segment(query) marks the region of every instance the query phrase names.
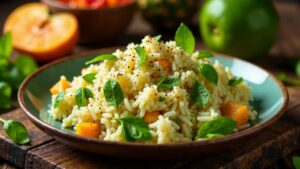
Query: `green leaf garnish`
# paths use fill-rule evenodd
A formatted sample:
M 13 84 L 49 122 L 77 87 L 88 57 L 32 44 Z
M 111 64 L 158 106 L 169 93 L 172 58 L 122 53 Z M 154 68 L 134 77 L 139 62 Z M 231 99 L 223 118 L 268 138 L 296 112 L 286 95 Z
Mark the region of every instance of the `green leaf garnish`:
M 179 27 L 176 32 L 175 37 L 176 44 L 180 47 L 186 52 L 189 54 L 192 54 L 195 48 L 195 40 L 194 36 L 192 32 L 185 24 L 181 23 Z
M 0 123 L 4 124 L 3 125 L 3 127 L 7 135 L 16 143 L 21 145 L 29 143 L 30 139 L 29 138 L 28 132 L 25 126 L 20 122 L 13 120 L 5 120 L 1 118 L 0 119 Z
M 30 57 L 25 55 L 21 55 L 17 57 L 13 64 L 14 64 L 15 67 L 22 72 L 24 76 L 27 76 L 34 72 L 36 69 L 37 71 L 38 66 L 34 60 Z
M 104 94 L 106 102 L 111 106 L 113 106 L 117 108 L 118 110 L 118 106 L 122 103 L 124 99 L 124 95 L 122 90 L 118 82 L 114 80 L 108 80 L 104 85 Z
M 300 157 L 298 156 L 294 156 L 293 158 L 292 156 L 292 161 L 295 168 L 296 169 L 300 169 Z
M 230 118 L 226 117 L 218 117 L 201 125 L 197 132 L 197 134 L 196 139 L 201 138 L 208 138 L 208 135 L 211 134 L 223 135 L 227 135 L 233 132 L 236 126 L 237 126 L 237 122 L 234 120 Z M 210 136 L 211 138 L 211 135 Z
M 84 64 L 88 65 L 93 63 L 98 62 L 105 60 L 112 60 L 116 61 L 117 59 L 117 57 L 112 54 L 105 54 L 98 56 L 89 61 L 88 61 Z
M 181 80 L 180 77 L 169 78 L 163 77 L 162 78 L 158 84 L 157 83 L 158 88 L 171 89 L 175 86 L 179 84 Z
M 128 116 L 116 120 L 121 124 L 122 128 L 122 132 L 123 138 L 125 141 L 145 141 L 153 139 L 148 126 L 143 119 L 138 117 L 132 116 Z
M 145 64 L 147 58 L 147 54 L 144 48 L 139 46 L 135 48 L 135 50 L 139 57 L 138 63 L 138 67 L 140 67 L 144 64 Z
M 82 107 L 86 106 L 89 98 L 93 98 L 93 95 L 90 89 L 86 88 L 80 88 L 76 91 L 75 95 L 75 99 L 77 104 L 79 108 Z
M 296 64 L 295 71 L 298 77 L 300 77 L 300 62 L 299 60 Z
M 207 134 L 206 137 L 208 139 L 212 139 L 221 138 L 225 136 L 221 134 Z
M 0 108 L 3 109 L 7 109 L 11 107 L 11 101 L 12 89 L 10 85 L 8 83 L 4 82 L 0 82 Z
M 97 73 L 91 73 L 84 75 L 82 78 L 88 83 L 93 84 L 93 80 L 94 80 Z
M 215 71 L 214 67 L 208 64 L 204 63 L 205 64 L 200 64 L 199 68 L 201 73 L 202 73 L 205 78 L 210 82 L 216 85 L 217 85 L 218 81 L 218 74 L 216 70 Z
M 196 81 L 193 87 L 192 91 L 190 95 L 191 100 L 197 105 L 202 107 L 204 106 L 208 103 L 210 98 L 209 93 L 205 86 L 204 86 L 197 81 Z
M 215 56 L 211 53 L 211 52 L 203 50 L 201 51 L 199 51 L 197 59 L 211 58 Z
M 0 36 L 0 58 L 3 57 L 7 59 L 9 59 L 11 55 L 13 47 L 12 49 L 12 36 L 10 32 L 6 32 L 8 33 L 4 33 L 2 36 L 1 38 Z
M 161 102 L 165 101 L 165 97 L 163 96 L 159 96 L 159 101 Z
M 158 35 L 152 38 L 157 42 L 161 39 L 162 36 L 160 35 Z
M 60 105 L 64 98 L 65 97 L 65 93 L 63 91 L 61 92 L 56 96 L 54 104 L 54 108 L 56 108 Z
M 282 72 L 277 75 L 278 79 L 282 81 L 283 83 L 296 86 L 300 86 L 300 80 L 298 79 L 292 78 L 287 76 L 285 73 Z
M 242 83 L 243 82 L 243 78 L 241 77 L 237 78 L 234 78 L 230 80 L 229 79 L 228 85 L 231 86 L 236 86 Z

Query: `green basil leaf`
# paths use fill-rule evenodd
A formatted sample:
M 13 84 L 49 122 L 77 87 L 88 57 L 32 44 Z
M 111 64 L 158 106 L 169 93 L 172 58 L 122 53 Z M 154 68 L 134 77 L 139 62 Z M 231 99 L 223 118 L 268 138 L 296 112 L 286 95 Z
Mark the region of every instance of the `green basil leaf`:
M 216 70 L 215 71 L 214 67 L 208 64 L 207 64 L 203 63 L 205 64 L 200 64 L 199 68 L 201 73 L 202 73 L 205 78 L 210 82 L 216 85 L 217 85 L 218 81 L 218 74 Z
M 233 132 L 236 126 L 237 126 L 237 122 L 234 120 L 230 118 L 226 117 L 218 117 L 201 125 L 197 132 L 197 134 L 196 138 L 207 138 L 209 134 L 216 134 L 223 135 L 227 135 Z
M 228 85 L 231 86 L 236 86 L 243 82 L 243 78 L 241 77 L 239 78 L 234 78 L 230 80 L 229 79 Z
M 205 106 L 209 101 L 209 97 L 210 99 L 209 93 L 205 86 L 204 86 L 197 81 L 196 81 L 193 87 L 192 91 L 190 95 L 191 100 L 197 105 L 202 107 Z
M 14 64 L 15 67 L 22 72 L 24 76 L 28 76 L 29 75 L 36 70 L 37 70 L 38 66 L 36 62 L 30 57 L 25 55 L 21 55 L 17 57 L 13 64 Z
M 156 85 L 160 88 L 169 89 L 171 89 L 175 86 L 179 84 L 181 80 L 180 77 L 168 78 L 166 79 L 164 76 L 159 83 Z
M 225 136 L 221 134 L 207 134 L 206 137 L 208 139 L 212 139 L 221 138 Z
M 9 65 L 9 60 L 7 58 L 1 57 L 0 58 L 0 67 L 4 67 Z
M 183 50 L 189 54 L 192 54 L 195 48 L 195 40 L 194 36 L 192 32 L 185 24 L 181 23 L 181 24 L 177 30 L 175 36 L 175 40 L 177 45 L 183 49 Z
M 144 48 L 139 46 L 135 48 L 135 50 L 139 57 L 138 63 L 138 67 L 140 67 L 144 64 L 146 63 L 147 55 L 147 54 Z
M 161 39 L 162 35 L 158 35 L 153 38 L 157 43 L 160 39 Z
M 80 88 L 76 91 L 75 95 L 75 99 L 77 104 L 79 108 L 82 107 L 86 106 L 89 98 L 93 98 L 93 95 L 90 89 L 86 88 Z
M 159 101 L 161 102 L 165 101 L 165 97 L 163 96 L 159 96 Z
M 124 95 L 122 90 L 118 82 L 114 80 L 108 80 L 104 85 L 104 94 L 106 101 L 110 106 L 114 106 L 114 107 L 118 108 L 118 106 L 122 103 L 124 99 Z
M 60 105 L 64 98 L 65 97 L 65 93 L 63 91 L 61 92 L 56 96 L 54 104 L 54 108 L 56 108 Z
M 138 117 L 132 116 L 128 116 L 117 120 L 121 123 L 122 129 L 123 138 L 127 141 L 145 141 L 153 139 L 148 126 L 143 119 Z
M 10 32 L 6 32 L 8 33 L 4 33 L 2 36 L 1 38 L 0 36 L 0 57 L 5 57 L 3 58 L 9 59 L 11 55 L 13 47 L 12 49 L 12 36 Z
M 211 52 L 203 50 L 201 52 L 200 50 L 197 58 L 198 59 L 210 58 L 214 57 L 214 56 Z
M 93 84 L 93 80 L 94 80 L 97 73 L 91 73 L 84 75 L 82 78 L 88 83 Z
M 21 71 L 17 68 L 13 66 L 10 65 L 0 72 L 1 76 L 5 82 L 9 83 L 13 88 L 14 89 L 18 89 L 20 85 L 24 79 L 25 77 Z
M 28 132 L 25 126 L 20 122 L 13 120 L 7 120 L 9 121 L 4 121 L 4 125 L 3 127 L 6 133 L 15 143 L 20 144 L 20 145 L 29 143 L 30 139 L 29 138 Z M 1 121 L 3 122 L 3 118 Z
M 293 158 L 292 156 L 292 161 L 295 168 L 296 169 L 300 169 L 300 157 L 298 156 L 294 156 Z
M 89 61 L 88 61 L 84 64 L 88 65 L 93 63 L 98 62 L 105 60 L 112 60 L 116 61 L 117 59 L 117 57 L 112 54 L 105 54 L 98 56 Z
M 0 82 L 0 109 L 6 109 L 11 108 L 11 101 L 12 89 L 10 85 L 8 83 L 4 82 Z
M 295 71 L 298 77 L 300 77 L 300 62 L 299 60 L 296 64 L 295 70 L 296 69 Z

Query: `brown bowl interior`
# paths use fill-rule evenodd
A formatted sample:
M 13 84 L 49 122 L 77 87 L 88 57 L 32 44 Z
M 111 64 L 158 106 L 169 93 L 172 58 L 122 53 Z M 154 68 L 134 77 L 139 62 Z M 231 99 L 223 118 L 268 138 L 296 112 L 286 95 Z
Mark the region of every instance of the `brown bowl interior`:
M 81 9 L 67 6 L 67 5 L 60 3 L 55 0 L 40 0 L 49 7 L 52 13 L 67 12 L 75 15 L 79 23 L 80 35 L 79 44 L 103 44 L 114 40 L 121 36 L 125 31 L 129 24 L 132 19 L 135 9 L 135 3 L 131 2 L 133 3 L 112 8 L 94 9 Z

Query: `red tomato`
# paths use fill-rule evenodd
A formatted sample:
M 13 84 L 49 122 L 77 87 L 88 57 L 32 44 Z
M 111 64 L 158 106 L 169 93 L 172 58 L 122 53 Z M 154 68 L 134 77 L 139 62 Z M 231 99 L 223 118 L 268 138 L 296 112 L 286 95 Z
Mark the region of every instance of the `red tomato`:
M 95 9 L 104 8 L 102 7 L 107 7 L 108 3 L 107 4 L 107 0 L 95 0 L 91 5 L 90 3 L 90 7 Z

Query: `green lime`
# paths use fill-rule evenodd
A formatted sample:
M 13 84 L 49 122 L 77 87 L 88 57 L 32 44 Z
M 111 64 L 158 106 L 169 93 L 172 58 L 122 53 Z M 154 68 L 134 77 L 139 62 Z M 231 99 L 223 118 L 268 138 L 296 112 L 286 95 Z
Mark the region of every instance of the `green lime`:
M 276 39 L 278 33 L 279 23 L 279 18 L 271 0 L 207 0 L 204 4 L 201 11 L 199 19 L 200 26 L 200 30 L 203 40 L 207 46 L 213 50 L 227 54 L 228 54 L 246 59 L 252 59 L 257 57 L 266 55 Z

